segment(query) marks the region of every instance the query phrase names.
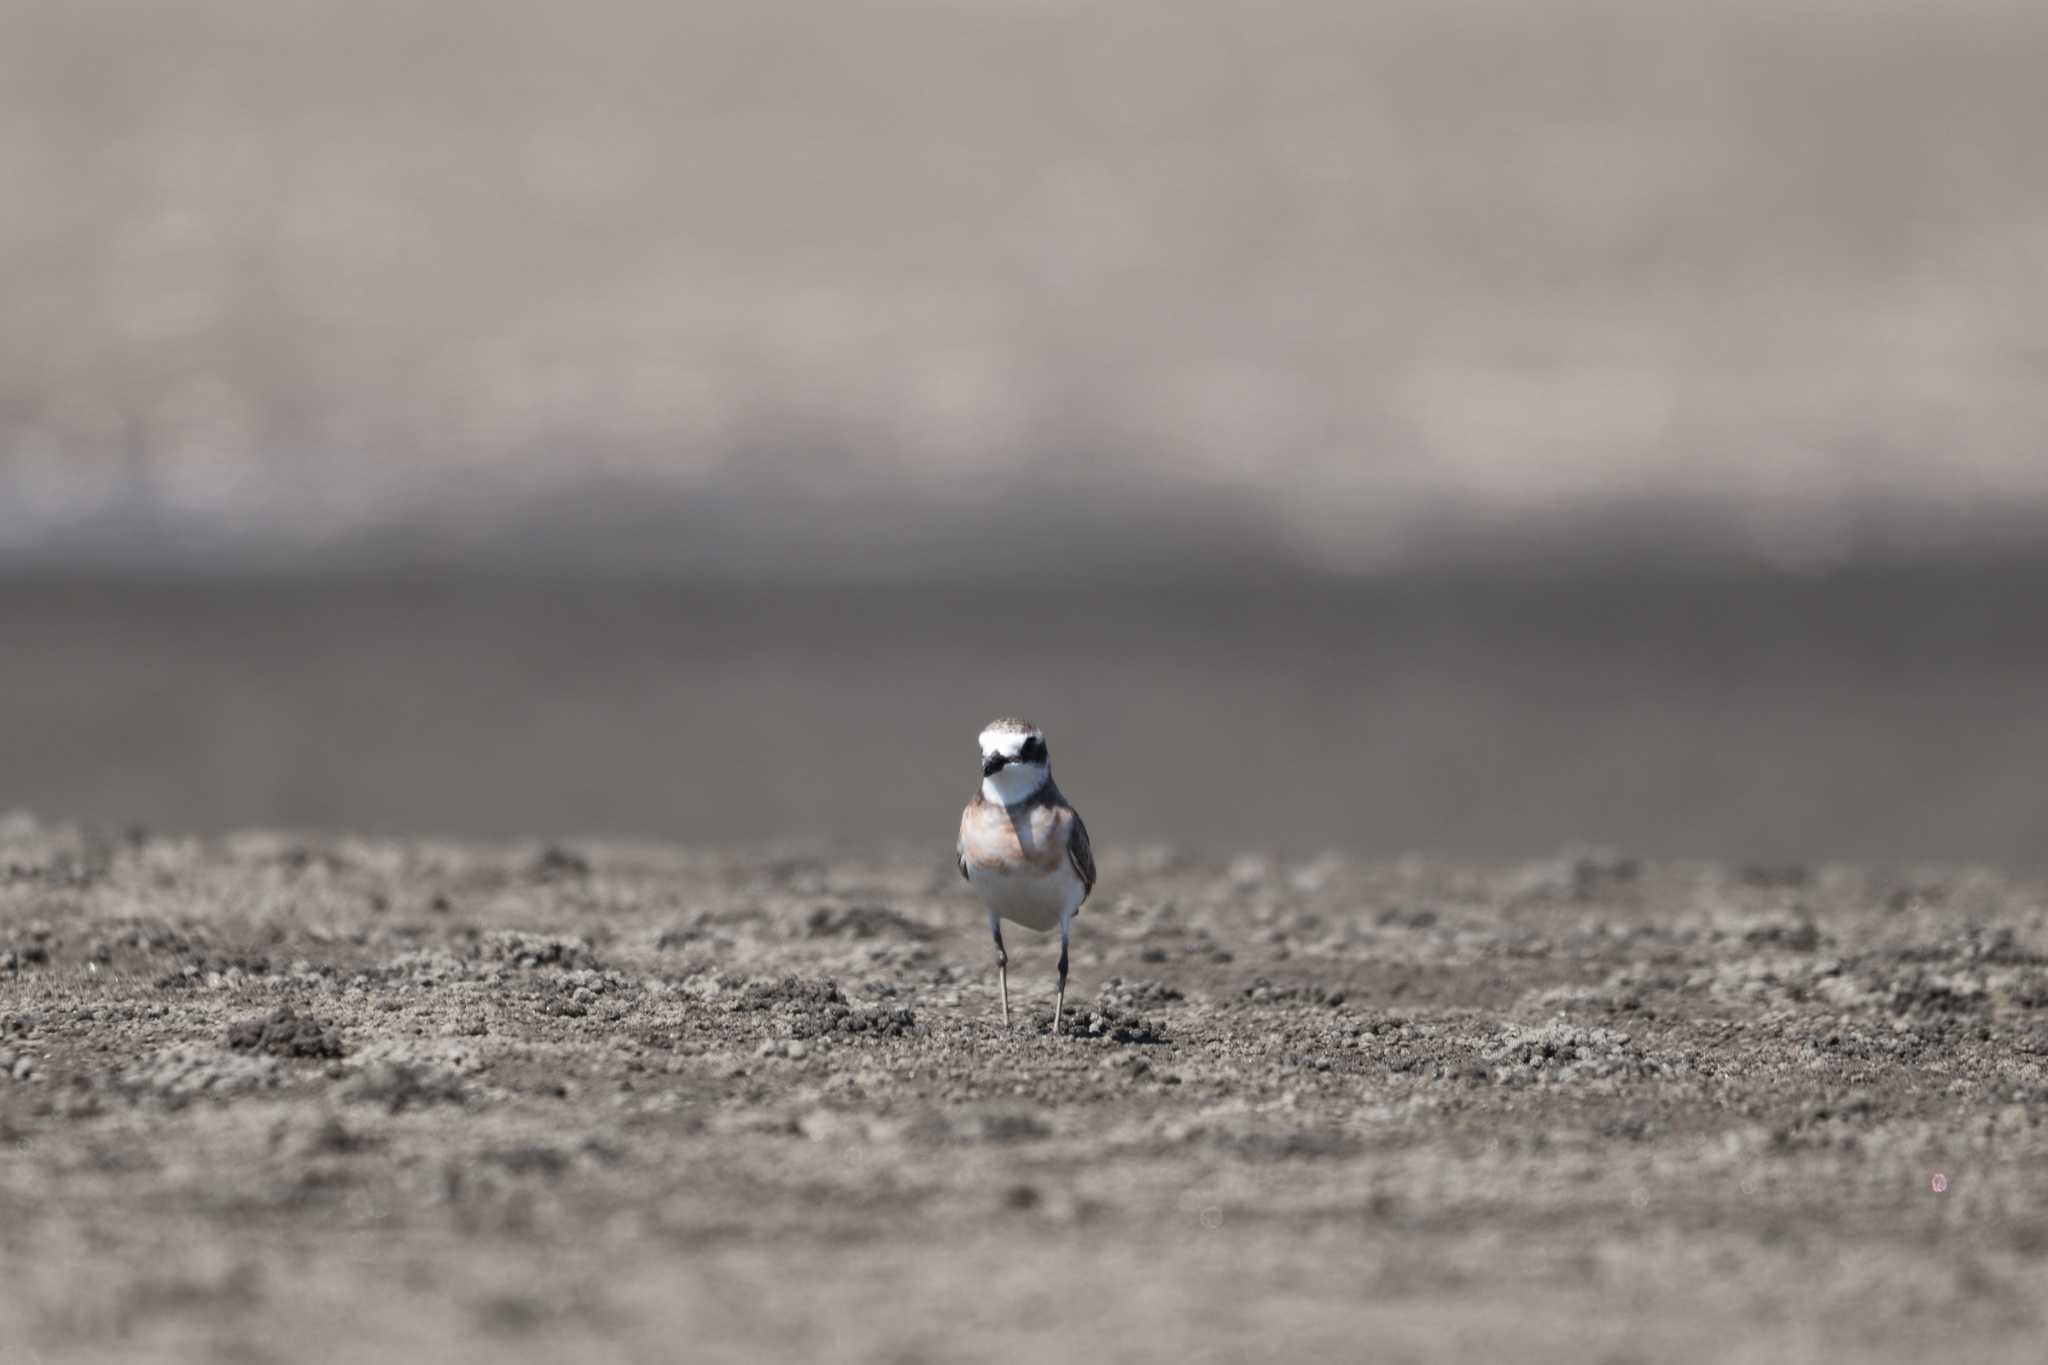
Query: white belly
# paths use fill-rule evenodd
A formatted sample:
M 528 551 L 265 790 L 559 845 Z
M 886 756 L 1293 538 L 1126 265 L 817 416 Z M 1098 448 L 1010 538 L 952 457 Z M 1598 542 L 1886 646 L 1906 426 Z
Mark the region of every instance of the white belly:
M 992 867 L 969 867 L 969 880 L 986 907 L 995 914 L 1024 928 L 1042 932 L 1057 927 L 1063 914 L 1071 915 L 1085 898 L 1085 886 L 1064 860 L 1054 871 L 1038 874 L 1006 872 Z

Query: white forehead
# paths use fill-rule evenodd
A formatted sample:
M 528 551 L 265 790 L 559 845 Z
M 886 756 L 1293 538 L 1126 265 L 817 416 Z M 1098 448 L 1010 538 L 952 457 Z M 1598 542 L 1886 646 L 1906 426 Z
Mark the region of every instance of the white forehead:
M 1007 758 L 1016 758 L 1026 742 L 1037 736 L 1038 732 L 1008 727 L 984 729 L 979 736 L 981 751 L 986 754 L 1000 754 Z

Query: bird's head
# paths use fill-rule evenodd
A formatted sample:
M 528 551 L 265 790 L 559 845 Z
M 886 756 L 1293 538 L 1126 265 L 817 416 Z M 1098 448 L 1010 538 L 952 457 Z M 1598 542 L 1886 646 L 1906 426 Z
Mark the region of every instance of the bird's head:
M 1004 718 L 992 722 L 981 731 L 979 738 L 982 761 L 982 790 L 984 798 L 1007 806 L 1018 804 L 1038 792 L 1049 779 L 1049 758 L 1045 737 L 1036 726 L 1015 718 Z

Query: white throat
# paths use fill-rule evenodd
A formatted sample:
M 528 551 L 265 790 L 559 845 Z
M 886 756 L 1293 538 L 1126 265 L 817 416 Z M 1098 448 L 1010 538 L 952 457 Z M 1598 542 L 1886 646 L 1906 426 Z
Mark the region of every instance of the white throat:
M 983 799 L 1006 806 L 1016 805 L 1035 795 L 1049 781 L 1049 770 L 1046 765 L 1033 763 L 1011 763 L 981 781 Z

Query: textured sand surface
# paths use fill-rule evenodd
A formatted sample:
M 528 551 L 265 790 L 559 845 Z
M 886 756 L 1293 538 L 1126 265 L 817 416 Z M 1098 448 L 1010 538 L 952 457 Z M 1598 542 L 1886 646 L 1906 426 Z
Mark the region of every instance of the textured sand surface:
M 888 859 L 610 847 L 488 849 L 252 834 L 204 843 L 93 836 L 16 817 L 0 825 L 0 1360 L 1263 1359 L 1315 1353 L 1395 1360 L 2037 1360 L 2047 1294 L 2048 906 L 2041 889 L 1987 873 L 1663 866 L 1593 852 L 1499 873 L 1409 864 L 1202 862 L 1163 851 L 1103 850 L 1103 880 L 1075 935 L 1074 1036 L 1048 1036 L 1053 948 L 1021 933 L 1011 945 L 1020 1026 L 999 1033 L 983 926 L 940 851 Z

